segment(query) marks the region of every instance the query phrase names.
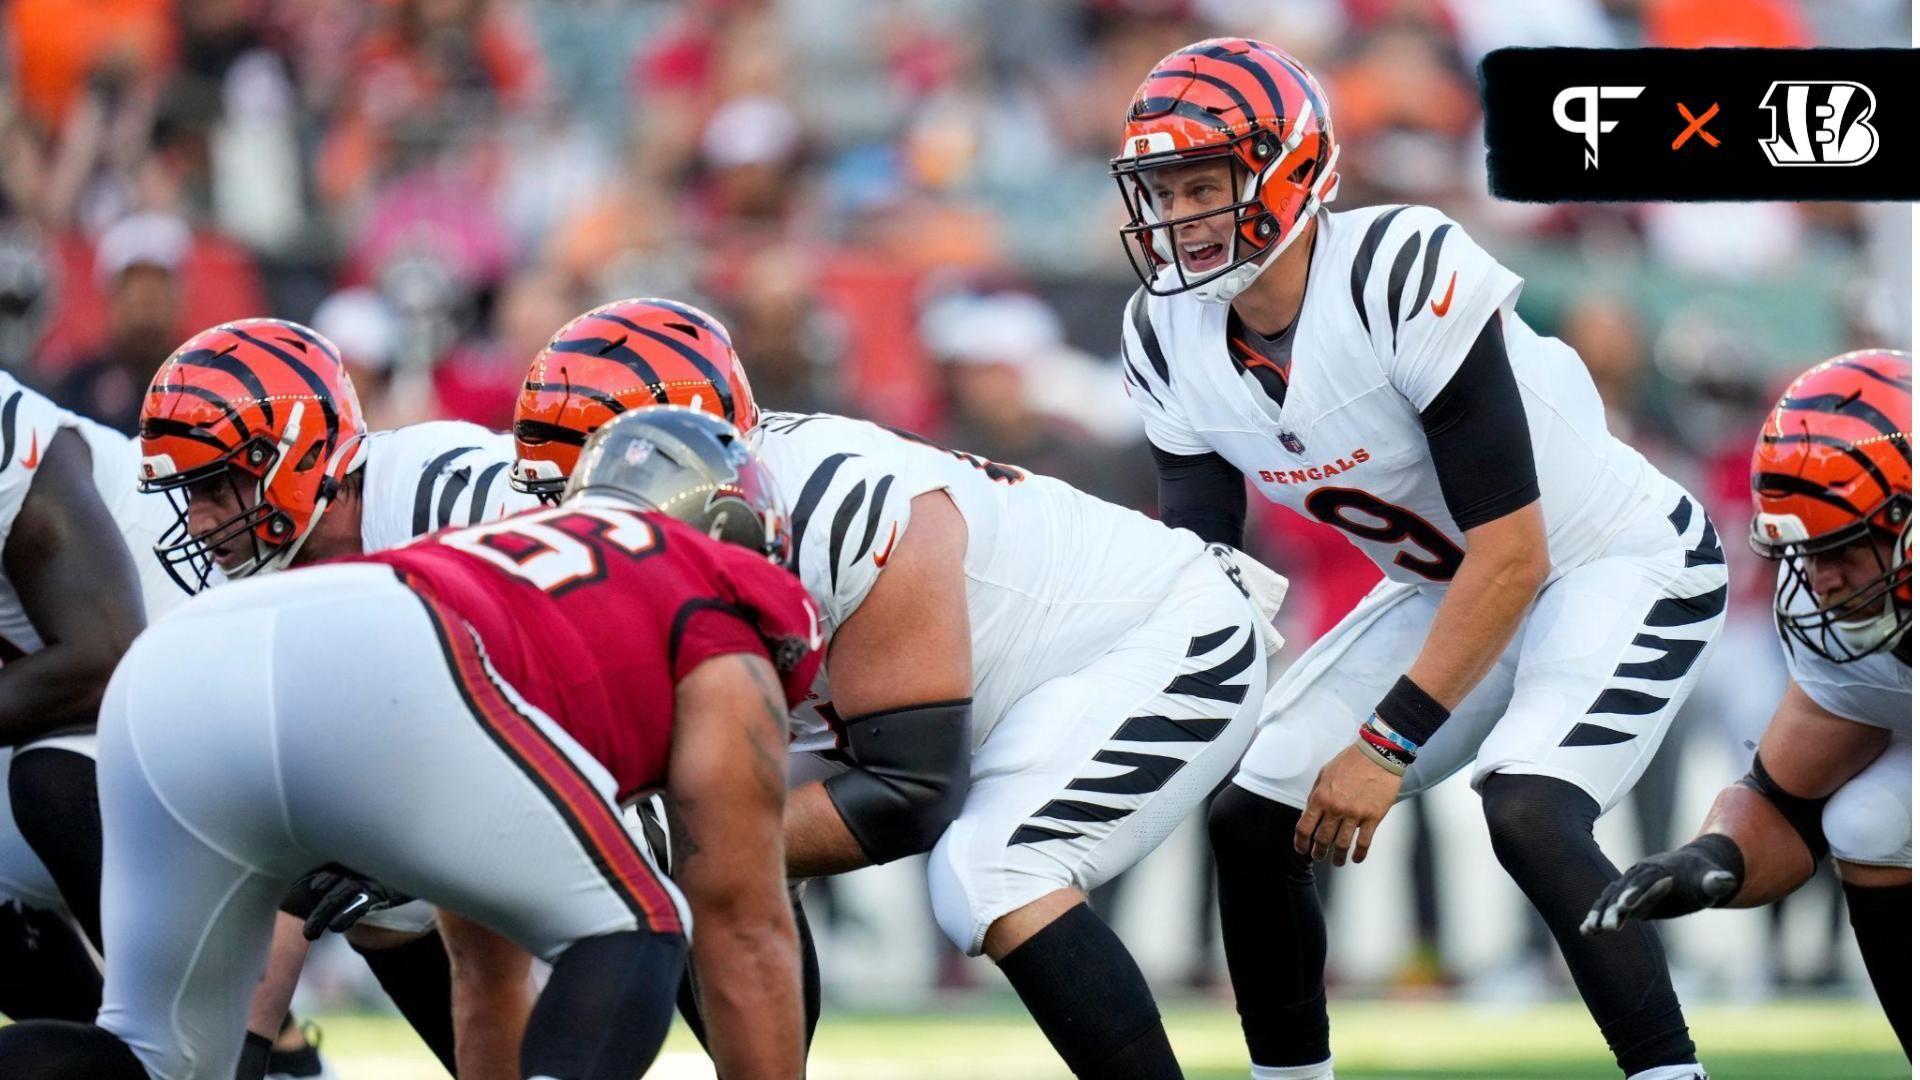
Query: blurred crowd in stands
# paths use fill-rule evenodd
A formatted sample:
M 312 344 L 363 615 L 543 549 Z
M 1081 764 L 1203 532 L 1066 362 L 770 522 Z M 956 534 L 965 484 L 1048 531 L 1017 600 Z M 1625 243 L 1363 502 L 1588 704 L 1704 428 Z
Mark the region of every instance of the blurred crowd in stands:
M 1116 234 L 1123 210 L 1106 170 L 1129 95 L 1156 58 L 1219 32 L 1266 38 L 1317 71 L 1330 96 L 1344 179 L 1336 209 L 1388 201 L 1438 204 L 1529 281 L 1520 312 L 1586 358 L 1620 433 L 1712 502 L 1724 534 L 1744 532 L 1746 455 L 1764 407 L 1790 372 L 1850 346 L 1912 346 L 1910 208 L 1898 205 L 1519 205 L 1486 196 L 1475 64 L 1505 45 L 1870 45 L 1909 40 L 1903 0 L 539 0 L 9 0 L 0 31 L 0 364 L 79 411 L 131 432 L 149 375 L 182 338 L 224 318 L 268 314 L 308 322 L 340 344 L 375 428 L 447 416 L 505 428 L 523 368 L 551 333 L 581 309 L 625 295 L 669 295 L 707 307 L 729 323 L 763 406 L 871 415 L 1151 510 L 1153 475 L 1115 369 L 1121 308 L 1134 286 Z M 1289 638 L 1308 643 L 1369 587 L 1375 573 L 1333 532 L 1283 520 L 1257 500 L 1249 545 L 1292 578 Z M 1763 725 L 1773 658 L 1764 567 L 1745 560 L 1723 689 L 1703 688 L 1695 733 L 1737 742 Z M 1655 776 L 1636 807 L 1645 849 L 1665 847 L 1698 820 Z

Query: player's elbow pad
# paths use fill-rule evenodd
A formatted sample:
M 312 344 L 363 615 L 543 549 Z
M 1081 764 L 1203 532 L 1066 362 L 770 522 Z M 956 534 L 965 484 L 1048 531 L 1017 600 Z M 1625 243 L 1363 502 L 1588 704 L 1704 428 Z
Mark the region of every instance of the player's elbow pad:
M 846 826 L 874 865 L 930 850 L 959 812 L 967 791 L 971 721 L 971 699 L 894 709 L 848 720 L 844 731 L 855 766 L 825 781 L 825 788 Z
M 1756 751 L 1750 772 L 1736 783 L 1757 792 L 1776 808 L 1801 838 L 1816 865 L 1828 852 L 1828 843 L 1822 824 L 1823 812 L 1828 798 L 1807 798 L 1795 796 L 1781 789 L 1766 771 Z

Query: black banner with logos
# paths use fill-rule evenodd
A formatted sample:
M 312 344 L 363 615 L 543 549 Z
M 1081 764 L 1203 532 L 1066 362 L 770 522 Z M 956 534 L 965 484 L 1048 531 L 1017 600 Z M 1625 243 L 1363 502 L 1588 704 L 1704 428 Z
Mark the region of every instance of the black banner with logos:
M 1917 200 L 1920 192 L 1920 49 L 1548 49 L 1510 48 L 1492 51 L 1480 64 L 1490 189 L 1499 198 L 1518 201 Z

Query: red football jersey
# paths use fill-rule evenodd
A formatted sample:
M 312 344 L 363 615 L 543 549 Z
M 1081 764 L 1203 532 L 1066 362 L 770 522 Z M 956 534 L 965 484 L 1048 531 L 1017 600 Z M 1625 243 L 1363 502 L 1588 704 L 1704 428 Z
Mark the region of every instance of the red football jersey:
M 347 560 L 388 564 L 449 623 L 469 626 L 509 699 L 517 695 L 555 721 L 613 774 L 622 800 L 665 781 L 677 682 L 705 659 L 743 652 L 771 660 L 783 683 L 789 707 L 803 699 L 820 663 L 822 643 L 816 609 L 796 577 L 745 548 L 711 539 L 673 518 L 598 501 L 521 513 L 489 524 L 433 534 L 403 547 Z

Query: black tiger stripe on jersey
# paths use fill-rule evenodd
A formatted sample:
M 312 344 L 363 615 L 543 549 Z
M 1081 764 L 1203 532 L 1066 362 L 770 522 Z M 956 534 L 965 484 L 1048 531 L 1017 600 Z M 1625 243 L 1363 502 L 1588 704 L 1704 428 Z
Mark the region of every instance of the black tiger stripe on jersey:
M 1697 545 L 1686 552 L 1683 564 L 1689 567 L 1711 564 L 1725 564 L 1725 556 L 1710 518 L 1703 518 L 1703 527 L 1701 539 Z
M 860 545 L 850 558 L 857 560 L 868 553 L 877 534 L 877 527 L 881 518 L 887 495 L 894 480 L 894 474 L 887 474 L 876 483 L 873 495 L 869 501 L 867 518 Z
M 1387 296 L 1391 347 L 1397 350 L 1397 332 L 1401 319 L 1401 302 L 1408 275 L 1418 254 L 1421 238 L 1417 232 L 1408 237 L 1396 254 L 1390 268 Z
M 1129 305 L 1129 313 L 1134 329 L 1149 362 L 1164 384 L 1171 387 L 1170 371 L 1167 359 L 1155 332 L 1147 309 L 1145 288 L 1136 291 Z
M 507 468 L 507 463 L 503 461 L 496 461 L 483 470 L 474 486 L 474 491 L 470 498 L 470 506 L 467 524 L 471 526 L 480 524 L 487 508 L 491 489 L 499 474 Z
M 246 390 L 260 410 L 265 423 L 270 427 L 274 425 L 274 404 L 264 385 L 255 373 L 245 363 L 231 355 L 236 345 L 223 350 L 201 349 L 179 356 L 177 362 L 180 366 L 201 368 L 222 372 L 236 379 Z
M 831 589 L 837 593 L 837 573 L 847 531 L 865 499 L 867 487 L 866 480 L 860 479 L 848 493 L 835 513 L 830 532 L 828 562 Z
M 443 529 L 450 525 L 458 498 L 471 482 L 472 474 L 472 467 L 464 466 L 454 470 L 448 475 L 447 482 L 442 486 L 434 513 L 433 526 L 435 530 Z
M 792 547 L 797 565 L 807 531 L 816 507 L 830 485 L 835 474 L 847 459 L 856 455 L 849 452 L 841 452 L 829 456 L 818 465 L 802 487 L 799 497 L 796 501 L 791 519 L 792 529 Z
M 423 469 L 417 484 L 412 517 L 412 535 L 419 536 L 428 532 L 432 507 L 432 497 L 435 484 L 445 467 L 461 455 L 479 450 L 479 446 L 462 446 L 444 452 L 433 459 Z
M 337 405 L 328 386 L 312 369 L 290 352 L 247 331 L 237 329 L 231 332 L 237 337 L 255 345 L 283 363 L 306 384 L 320 407 L 327 431 L 326 446 L 331 449 L 337 442 L 339 433 L 339 419 Z
M 1377 251 L 1394 218 L 1407 209 L 1404 204 L 1383 212 L 1371 223 L 1363 237 L 1351 269 L 1350 282 L 1352 299 L 1365 331 L 1370 334 L 1371 329 L 1365 303 L 1365 289 Z
M 0 470 L 4 470 L 10 465 L 13 458 L 17 434 L 16 428 L 19 403 L 24 395 L 24 390 L 16 390 L 0 408 Z
M 1122 359 L 1125 375 L 1129 384 L 1139 389 L 1158 405 L 1164 409 L 1164 405 L 1146 382 L 1143 377 L 1135 367 L 1123 348 Z
M 1447 222 L 1438 226 L 1427 240 L 1422 266 L 1422 274 L 1418 288 L 1418 292 L 1405 316 L 1408 321 L 1415 317 L 1425 305 L 1431 294 L 1432 287 L 1437 279 L 1437 269 L 1440 252 L 1453 223 Z
M 1691 500 L 1683 496 L 1667 517 L 1677 535 L 1683 536 L 1691 522 L 1693 507 Z

